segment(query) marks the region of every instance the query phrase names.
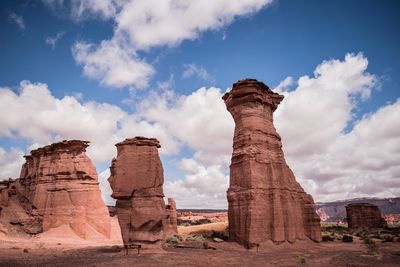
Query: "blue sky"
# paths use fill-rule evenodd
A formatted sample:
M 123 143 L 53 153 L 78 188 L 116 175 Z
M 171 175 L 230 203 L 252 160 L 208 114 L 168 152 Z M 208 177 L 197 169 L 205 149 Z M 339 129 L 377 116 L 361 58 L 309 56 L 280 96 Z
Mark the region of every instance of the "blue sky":
M 259 79 L 286 96 L 275 117 L 277 129 L 282 136 L 287 161 L 305 190 L 313 195 L 316 201 L 327 201 L 351 197 L 372 196 L 383 197 L 398 196 L 400 192 L 399 102 L 400 42 L 400 5 L 398 1 L 276 1 L 261 0 L 185 2 L 169 1 L 158 5 L 155 1 L 71 0 L 0 1 L 0 18 L 0 103 L 5 111 L 0 117 L 0 179 L 18 176 L 22 156 L 35 147 L 64 139 L 76 138 L 92 140 L 92 148 L 88 152 L 98 170 L 105 199 L 109 202 L 106 178 L 108 166 L 115 153 L 114 143 L 140 134 L 154 136 L 161 140 L 161 154 L 165 171 L 165 192 L 177 199 L 177 207 L 226 207 L 225 194 L 229 172 L 233 122 L 220 97 L 236 80 L 248 77 Z

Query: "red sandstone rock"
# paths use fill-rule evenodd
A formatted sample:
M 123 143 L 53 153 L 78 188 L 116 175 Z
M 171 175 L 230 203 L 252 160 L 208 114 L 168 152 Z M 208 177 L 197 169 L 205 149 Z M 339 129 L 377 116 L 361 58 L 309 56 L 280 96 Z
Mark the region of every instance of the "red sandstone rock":
M 165 219 L 165 205 L 163 199 L 163 183 L 164 181 L 162 165 L 158 153 L 159 143 L 155 138 L 135 137 L 116 144 L 118 153 L 116 158 L 112 160 L 111 173 L 109 180 L 113 192 L 112 197 L 117 199 L 116 206 L 116 211 L 120 226 L 124 245 L 132 242 L 147 243 L 156 243 L 162 240 L 163 236 L 163 222 Z
M 166 208 L 166 218 L 164 222 L 164 237 L 166 237 L 170 236 L 177 235 L 178 231 L 177 230 L 177 215 L 176 204 L 173 198 L 168 198 L 168 203 L 165 208 Z
M 347 219 L 348 227 L 351 228 L 382 228 L 388 226 L 385 220 L 382 216 L 379 208 L 375 205 L 367 203 L 356 203 L 354 204 L 350 204 L 346 206 Z
M 297 239 L 304 239 L 308 238 L 315 241 L 321 240 L 320 220 L 315 210 L 315 206 L 312 197 L 304 192 L 303 188 L 297 183 L 293 174 L 285 161 L 280 137 L 273 124 L 273 113 L 284 97 L 271 91 L 264 83 L 251 79 L 245 79 L 234 84 L 232 90 L 222 97 L 235 122 L 235 129 L 233 141 L 233 151 L 230 169 L 230 186 L 227 193 L 229 205 L 228 215 L 230 239 L 242 244 L 259 243 L 269 240 L 276 242 L 282 242 L 286 241 L 293 242 Z
M 22 167 L 19 179 L 0 186 L 0 205 L 4 207 L 1 216 L 4 225 L 5 218 L 16 225 L 20 225 L 25 232 L 32 234 L 37 234 L 66 224 L 80 237 L 86 239 L 88 230 L 94 230 L 109 239 L 110 233 L 110 221 L 107 209 L 101 197 L 96 170 L 90 159 L 86 156 L 85 152 L 89 142 L 76 140 L 58 142 L 32 151 L 31 155 L 25 156 L 26 160 Z

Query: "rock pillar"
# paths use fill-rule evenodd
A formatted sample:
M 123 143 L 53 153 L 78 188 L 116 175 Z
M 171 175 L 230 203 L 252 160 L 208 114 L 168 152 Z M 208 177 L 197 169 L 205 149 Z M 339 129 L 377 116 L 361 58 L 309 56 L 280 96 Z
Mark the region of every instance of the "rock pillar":
M 168 198 L 168 203 L 165 208 L 166 208 L 166 217 L 164 225 L 164 236 L 166 237 L 170 236 L 177 235 L 178 231 L 177 230 L 177 215 L 176 204 L 173 198 Z
M 117 150 L 117 157 L 112 160 L 111 173 L 109 180 L 113 192 L 112 197 L 117 199 L 116 206 L 116 212 L 121 229 L 122 236 L 124 244 L 135 243 L 151 244 L 160 243 L 163 238 L 163 221 L 165 217 L 165 205 L 163 199 L 163 185 L 164 181 L 162 164 L 159 157 L 158 150 L 160 147 L 159 141 L 153 138 L 135 137 L 116 144 Z
M 321 238 L 320 220 L 315 210 L 315 206 L 312 197 L 306 193 L 296 180 L 285 160 L 280 137 L 273 124 L 273 114 L 284 97 L 271 91 L 265 84 L 253 79 L 244 79 L 234 84 L 232 90 L 223 96 L 227 108 L 234 120 L 235 124 L 233 143 L 233 151 L 230 169 L 230 184 L 227 195 L 229 205 L 228 214 L 230 239 L 242 244 L 259 243 L 269 240 L 277 243 L 286 241 L 293 242 L 297 239 L 310 239 L 319 242 Z

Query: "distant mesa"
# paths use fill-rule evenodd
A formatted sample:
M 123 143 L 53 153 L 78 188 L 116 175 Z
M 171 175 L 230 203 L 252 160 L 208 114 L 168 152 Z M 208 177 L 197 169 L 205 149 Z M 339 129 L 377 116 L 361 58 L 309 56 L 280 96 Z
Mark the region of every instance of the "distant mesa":
M 73 140 L 68 141 L 64 141 L 32 150 L 30 155 L 25 156 L 26 161 L 22 167 L 19 179 L 0 182 L 0 221 L 8 231 L 23 231 L 29 234 L 39 234 L 65 225 L 82 239 L 87 239 L 90 233 L 96 232 L 105 238 L 110 238 L 110 220 L 107 209 L 102 200 L 96 170 L 90 159 L 86 156 L 85 151 L 89 144 L 87 141 Z
M 346 206 L 347 220 L 348 226 L 350 229 L 361 228 L 367 229 L 372 228 L 383 228 L 387 226 L 387 224 L 385 220 L 382 216 L 378 206 L 372 204 L 366 203 L 354 203 Z
M 316 213 L 313 199 L 296 181 L 292 172 L 286 163 L 282 149 L 281 139 L 273 124 L 273 114 L 284 97 L 270 90 L 265 84 L 254 79 L 243 79 L 234 84 L 232 90 L 223 96 L 227 108 L 234 120 L 235 124 L 233 143 L 233 150 L 230 169 L 230 184 L 227 195 L 229 205 L 228 214 L 230 240 L 243 244 L 261 243 L 270 240 L 277 243 L 288 241 L 293 243 L 298 239 L 310 239 L 314 241 L 321 241 L 320 219 Z

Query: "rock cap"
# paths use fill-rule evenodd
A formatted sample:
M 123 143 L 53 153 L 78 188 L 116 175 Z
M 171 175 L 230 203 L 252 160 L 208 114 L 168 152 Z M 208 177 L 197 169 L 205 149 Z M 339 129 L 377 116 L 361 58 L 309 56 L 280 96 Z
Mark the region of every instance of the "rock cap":
M 63 140 L 63 141 L 56 143 L 51 144 L 46 146 L 31 150 L 30 155 L 25 156 L 25 158 L 28 158 L 33 156 L 40 155 L 51 154 L 58 151 L 70 151 L 85 152 L 87 147 L 88 147 L 90 142 L 89 141 L 75 140 Z
M 127 138 L 123 141 L 116 144 L 115 146 L 120 147 L 118 146 L 128 145 L 145 146 L 155 146 L 158 148 L 162 147 L 161 146 L 159 141 L 155 138 L 149 138 L 141 136 L 137 136 L 133 138 Z
M 275 111 L 280 102 L 283 100 L 284 96 L 274 92 L 265 84 L 255 79 L 247 78 L 234 83 L 231 91 L 224 94 L 222 98 L 225 102 L 228 108 L 247 102 L 251 102 L 256 101 L 272 106 L 272 111 Z

